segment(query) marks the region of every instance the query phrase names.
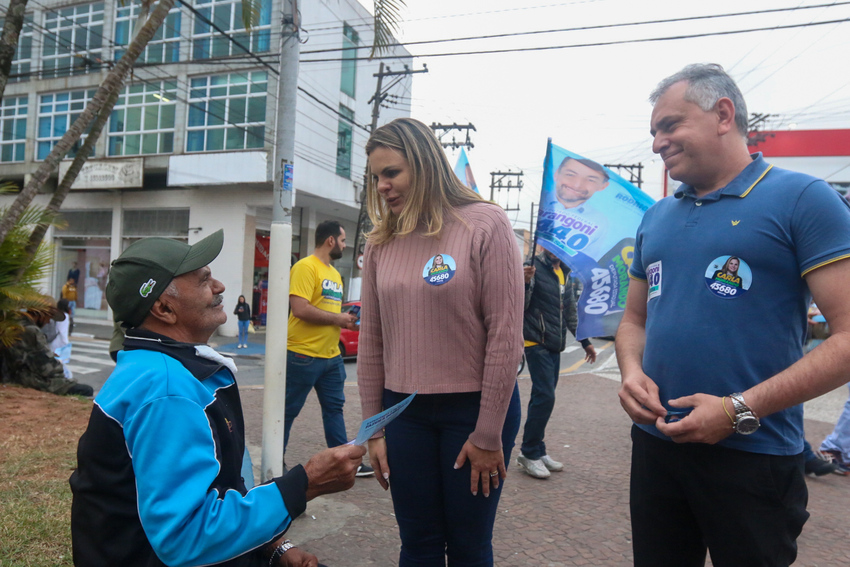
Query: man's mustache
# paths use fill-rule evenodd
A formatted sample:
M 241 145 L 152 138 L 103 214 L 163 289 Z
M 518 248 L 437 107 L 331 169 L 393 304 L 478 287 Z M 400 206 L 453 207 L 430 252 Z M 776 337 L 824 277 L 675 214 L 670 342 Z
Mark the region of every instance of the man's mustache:
M 211 304 L 212 308 L 213 307 L 220 305 L 223 301 L 223 296 L 220 294 L 215 296 Z

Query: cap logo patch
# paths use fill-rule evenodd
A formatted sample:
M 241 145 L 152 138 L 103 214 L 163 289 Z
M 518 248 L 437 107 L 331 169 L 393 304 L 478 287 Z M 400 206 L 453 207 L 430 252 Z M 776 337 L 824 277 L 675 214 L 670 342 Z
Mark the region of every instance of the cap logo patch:
M 152 291 L 157 282 L 151 278 L 140 287 L 139 292 L 142 297 L 148 297 Z

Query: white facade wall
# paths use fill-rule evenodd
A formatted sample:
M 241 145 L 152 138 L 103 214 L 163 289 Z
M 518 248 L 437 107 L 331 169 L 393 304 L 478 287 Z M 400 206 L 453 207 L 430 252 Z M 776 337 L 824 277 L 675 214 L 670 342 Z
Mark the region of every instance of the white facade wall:
M 243 58 L 222 64 L 222 60 L 189 61 L 193 14 L 182 8 L 180 62 L 137 69 L 136 78 L 148 81 L 177 80 L 177 101 L 175 109 L 174 149 L 170 154 L 144 155 L 145 188 L 73 189 L 63 205 L 63 211 L 112 211 L 111 231 L 105 246 L 111 262 L 129 242 L 122 218 L 127 211 L 188 210 L 188 231 L 181 235 L 190 245 L 220 228 L 225 230 L 224 250 L 212 265 L 213 274 L 226 285 L 225 302 L 229 314 L 240 293 L 251 299 L 255 232 L 269 230 L 271 217 L 273 143 L 277 100 L 277 78 L 269 69 Z M 342 62 L 302 63 L 300 70 L 296 125 L 295 197 L 294 234 L 302 235 L 292 251 L 304 255 L 312 252 L 314 227 L 327 218 L 341 221 L 346 229 L 350 246 L 354 240 L 366 159 L 364 148 L 368 135 L 365 129 L 353 126 L 351 175 L 347 178 L 336 173 L 337 140 L 340 118 L 336 111 L 341 103 L 353 111 L 356 125 L 370 124 L 372 108 L 368 101 L 374 93 L 379 60 L 357 62 L 355 97 L 340 91 Z M 193 77 L 247 71 L 267 71 L 265 147 L 251 150 L 191 153 L 186 151 L 189 87 Z M 358 55 L 365 58 L 371 44 L 371 14 L 355 0 L 319 0 L 300 4 L 304 52 L 343 46 L 343 21 L 352 26 L 360 36 Z M 0 178 L 23 183 L 40 164 L 36 159 L 40 94 L 97 87 L 105 74 L 99 71 L 87 74 L 9 83 L 3 98 L 26 96 L 28 102 L 26 160 L 0 163 Z M 30 6 L 36 27 L 33 50 L 34 70 L 38 69 L 41 27 L 48 11 L 77 4 L 65 1 L 45 0 Z M 54 294 L 66 277 L 68 256 L 61 253 L 62 239 L 51 230 L 57 249 L 57 264 L 44 292 Z M 117 0 L 105 0 L 103 59 L 111 58 Z M 278 53 L 280 11 L 279 0 L 273 0 L 270 53 Z M 98 142 L 92 162 L 127 159 L 107 156 L 107 126 Z M 409 113 L 407 103 L 396 108 L 382 108 L 379 125 Z M 396 47 L 397 58 L 385 62 L 396 71 L 412 63 L 409 54 Z M 353 263 L 349 248 L 337 267 L 349 283 Z M 57 182 L 55 173 L 35 202 L 45 206 Z M 390 92 L 410 97 L 411 79 L 408 75 Z M 340 51 L 312 55 L 303 53 L 302 58 L 340 59 Z M 218 332 L 230 336 L 237 334 L 234 316 Z M 105 238 L 81 235 L 80 241 L 102 242 Z M 14 197 L 0 197 L 0 206 L 8 205 Z M 276 69 L 274 57 L 264 57 Z M 111 317 L 106 311 L 91 316 Z

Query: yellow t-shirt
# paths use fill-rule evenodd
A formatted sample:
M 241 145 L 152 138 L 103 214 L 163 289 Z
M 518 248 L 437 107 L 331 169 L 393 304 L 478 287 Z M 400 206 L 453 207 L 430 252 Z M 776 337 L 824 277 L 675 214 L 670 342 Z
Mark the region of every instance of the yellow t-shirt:
M 558 277 L 559 283 L 562 288 L 562 293 L 564 293 L 563 288 L 566 282 L 564 273 L 559 264 L 559 266 L 553 270 Z M 524 341 L 524 346 L 527 347 L 536 346 L 538 343 L 531 341 Z
M 290 270 L 290 294 L 302 297 L 315 307 L 326 312 L 340 313 L 343 293 L 342 279 L 338 271 L 332 266 L 327 266 L 313 254 L 299 261 Z M 331 358 L 339 355 L 340 327 L 333 325 L 316 325 L 300 319 L 290 313 L 288 321 L 288 350 L 313 357 L 322 358 Z

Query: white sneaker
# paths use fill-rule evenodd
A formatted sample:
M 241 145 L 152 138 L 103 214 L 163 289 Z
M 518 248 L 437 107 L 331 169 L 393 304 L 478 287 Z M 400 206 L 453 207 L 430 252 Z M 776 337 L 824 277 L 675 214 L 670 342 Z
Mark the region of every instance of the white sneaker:
M 542 460 L 535 460 L 529 459 L 522 455 L 517 456 L 517 464 L 529 475 L 536 478 L 544 479 L 549 477 L 550 473 L 544 464 Z
M 556 461 L 549 456 L 545 454 L 540 460 L 546 468 L 550 471 L 556 472 L 563 471 L 564 467 L 563 463 Z

